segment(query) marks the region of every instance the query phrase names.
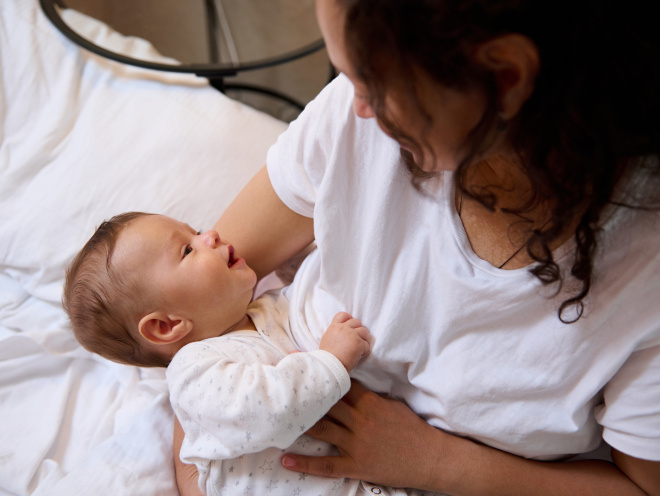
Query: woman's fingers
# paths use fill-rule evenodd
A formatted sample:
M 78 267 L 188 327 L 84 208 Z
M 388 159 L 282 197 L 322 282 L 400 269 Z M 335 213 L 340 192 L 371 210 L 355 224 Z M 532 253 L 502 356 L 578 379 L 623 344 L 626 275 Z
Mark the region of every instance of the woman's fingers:
M 312 457 L 308 456 L 287 454 L 282 458 L 282 463 L 285 468 L 298 472 L 327 477 L 351 477 L 351 469 L 352 463 L 343 456 Z
M 314 438 L 336 446 L 340 452 L 340 456 L 331 456 L 319 457 L 290 454 L 285 455 L 282 459 L 283 466 L 290 470 L 328 477 L 351 477 L 351 474 L 356 473 L 356 466 L 349 453 L 352 440 L 355 436 L 352 431 L 360 428 L 359 411 L 355 404 L 364 403 L 364 399 L 370 395 L 376 395 L 356 382 L 352 380 L 351 388 L 347 394 L 336 404 L 331 408 L 327 415 L 310 428 L 306 433 Z
M 351 387 L 348 393 L 331 408 L 324 418 L 306 432 L 310 436 L 334 445 L 338 444 L 341 429 L 352 431 L 358 428 L 360 422 L 358 417 L 360 413 L 359 403 L 364 403 L 369 401 L 368 395 L 373 395 L 380 399 L 379 396 L 367 389 L 356 381 L 351 381 Z M 337 428 L 326 425 L 328 423 L 334 423 Z M 368 411 L 369 405 L 367 404 L 364 411 Z
M 374 393 L 355 380 L 351 380 L 351 387 L 347 394 L 341 400 L 351 405 L 355 405 L 362 401 L 368 401 L 371 394 L 376 397 L 380 397 L 375 393 Z
M 419 460 L 419 452 L 442 453 L 446 443 L 445 434 L 432 427 L 416 415 L 403 403 L 374 393 L 353 381 L 350 392 L 333 407 L 325 417 L 308 431 L 308 435 L 336 446 L 340 455 L 327 457 L 311 457 L 287 453 L 281 462 L 285 468 L 299 472 L 336 477 L 350 477 L 396 487 L 411 487 L 430 477 L 437 469 L 435 456 L 430 456 L 421 464 Z
M 293 454 L 287 454 L 283 457 L 281 462 L 284 467 L 290 470 L 328 477 L 349 477 L 350 470 L 353 465 L 344 452 L 341 456 L 330 456 L 318 457 Z M 310 436 L 338 447 L 347 445 L 350 441 L 351 434 L 345 426 L 335 422 L 341 419 L 350 419 L 351 407 L 341 402 L 332 408 L 327 417 L 320 420 L 305 433 Z
M 306 434 L 314 438 L 336 446 L 342 445 L 346 443 L 349 434 L 345 426 L 339 424 L 328 418 L 322 418 L 306 431 Z
M 375 405 L 371 404 L 374 400 L 382 399 L 380 396 L 372 392 L 356 381 L 351 381 L 351 387 L 348 393 L 331 408 L 324 418 L 307 431 L 307 434 L 317 439 L 336 445 L 339 440 L 335 436 L 339 435 L 340 430 L 343 429 L 350 431 L 354 431 L 359 428 L 361 411 L 367 412 Z M 329 418 L 332 422 L 329 423 L 338 424 L 338 429 L 327 425 Z

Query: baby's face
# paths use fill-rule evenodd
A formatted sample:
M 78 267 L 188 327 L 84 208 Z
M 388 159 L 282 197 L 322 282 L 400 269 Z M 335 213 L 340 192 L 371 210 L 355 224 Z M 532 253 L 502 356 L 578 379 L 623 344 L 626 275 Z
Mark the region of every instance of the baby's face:
M 243 259 L 236 257 L 232 246 L 222 240 L 214 230 L 200 233 L 185 224 L 165 216 L 151 215 L 135 219 L 119 235 L 113 256 L 113 265 L 124 271 L 130 271 L 142 279 L 160 298 L 165 308 L 157 308 L 180 318 L 187 318 L 193 322 L 196 340 L 219 335 L 245 317 L 246 308 L 251 300 L 256 282 L 256 275 Z

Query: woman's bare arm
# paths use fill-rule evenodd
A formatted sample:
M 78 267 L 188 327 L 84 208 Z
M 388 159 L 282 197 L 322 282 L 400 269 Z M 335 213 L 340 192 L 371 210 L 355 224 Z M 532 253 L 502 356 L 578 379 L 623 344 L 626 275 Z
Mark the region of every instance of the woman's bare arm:
M 339 447 L 340 455 L 333 457 L 310 457 L 286 455 L 281 462 L 285 467 L 295 471 L 334 477 L 349 477 L 397 487 L 409 487 L 449 493 L 455 496 L 474 495 L 591 495 L 660 495 L 660 462 L 650 462 L 615 453 L 614 458 L 618 465 L 600 461 L 582 461 L 559 463 L 541 462 L 524 459 L 435 429 L 418 417 L 403 403 L 374 394 L 357 383 L 353 383 L 351 390 L 329 413 L 328 417 L 314 426 L 307 434 Z M 616 459 L 625 456 L 623 464 Z
M 638 459 L 625 454 L 613 449 L 612 452 L 612 457 L 616 466 L 632 480 L 650 496 L 656 496 L 660 495 L 660 462 L 651 461 Z
M 180 453 L 181 447 L 184 437 L 184 432 L 178 420 L 175 415 L 174 422 L 173 453 L 174 459 L 176 479 L 180 496 L 205 496 L 200 491 L 198 485 L 198 472 L 195 465 L 184 464 L 180 458 Z
M 237 255 L 244 258 L 257 274 L 261 278 L 274 270 L 312 242 L 314 238 L 313 219 L 302 216 L 294 212 L 285 205 L 276 194 L 270 181 L 265 165 L 243 189 L 217 222 L 214 228 L 235 247 Z

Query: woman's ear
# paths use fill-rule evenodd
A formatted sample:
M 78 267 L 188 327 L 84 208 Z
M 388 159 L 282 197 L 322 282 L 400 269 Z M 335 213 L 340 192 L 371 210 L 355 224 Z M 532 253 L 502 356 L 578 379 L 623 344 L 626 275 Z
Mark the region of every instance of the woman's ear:
M 507 34 L 492 39 L 482 44 L 476 49 L 475 60 L 494 72 L 497 81 L 498 91 L 499 112 L 502 119 L 507 120 L 512 119 L 520 110 L 523 105 L 530 97 L 534 91 L 535 83 L 540 67 L 540 56 L 536 44 L 526 36 L 519 34 Z
M 163 312 L 157 311 L 149 314 L 143 317 L 138 324 L 138 328 L 140 335 L 150 342 L 159 345 L 173 344 L 186 336 L 192 331 L 193 327 L 192 321 L 188 319 L 168 315 Z

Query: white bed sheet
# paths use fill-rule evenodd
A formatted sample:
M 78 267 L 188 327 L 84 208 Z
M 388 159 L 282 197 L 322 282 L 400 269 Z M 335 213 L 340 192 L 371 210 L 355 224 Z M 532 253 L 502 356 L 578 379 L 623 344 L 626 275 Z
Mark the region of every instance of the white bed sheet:
M 0 15 L 0 495 L 176 495 L 171 450 L 172 422 L 163 370 L 134 368 L 110 363 L 83 350 L 68 331 L 60 300 L 65 267 L 101 221 L 126 210 L 144 210 L 172 215 L 202 229 L 211 225 L 250 177 L 263 165 L 267 149 L 284 129 L 285 124 L 221 95 L 193 76 L 160 73 L 124 66 L 83 51 L 57 32 L 40 11 L 37 0 L 1 0 Z M 100 43 L 122 45 L 151 54 L 151 47 L 143 41 L 123 37 L 82 16 L 71 19 L 96 36 Z

